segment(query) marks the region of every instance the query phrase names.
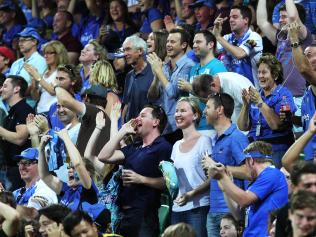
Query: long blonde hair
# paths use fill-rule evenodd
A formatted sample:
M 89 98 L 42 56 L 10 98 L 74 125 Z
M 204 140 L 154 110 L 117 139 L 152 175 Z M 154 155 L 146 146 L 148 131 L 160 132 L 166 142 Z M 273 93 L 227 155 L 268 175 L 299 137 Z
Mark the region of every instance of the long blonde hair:
M 91 85 L 99 84 L 107 88 L 116 89 L 117 89 L 117 82 L 116 78 L 115 73 L 111 64 L 106 60 L 98 60 L 91 68 L 90 74 L 90 78 L 89 80 Z
M 52 40 L 43 45 L 42 48 L 43 54 L 47 51 L 49 51 L 54 52 L 57 58 L 56 65 L 57 66 L 64 64 L 68 64 L 69 62 L 69 60 L 66 48 L 65 47 L 60 41 Z

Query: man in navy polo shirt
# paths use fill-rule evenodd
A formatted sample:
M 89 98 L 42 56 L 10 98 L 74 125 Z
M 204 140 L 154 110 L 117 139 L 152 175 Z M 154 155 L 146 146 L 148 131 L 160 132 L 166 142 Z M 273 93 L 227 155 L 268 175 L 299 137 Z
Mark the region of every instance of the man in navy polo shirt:
M 250 174 L 253 181 L 248 187 L 247 191 L 242 190 L 232 182 L 224 167 L 225 166 L 217 167 L 218 164 L 212 166 L 210 173 L 215 174 L 214 178 L 218 179 L 224 193 L 229 201 L 235 205 L 230 205 L 232 213 L 236 212 L 236 208 L 246 208 L 245 227 L 243 236 L 255 236 L 259 237 L 268 236 L 268 225 L 269 215 L 274 211 L 284 206 L 288 201 L 288 186 L 284 174 L 272 165 L 272 146 L 269 144 L 261 141 L 257 141 L 250 144 L 244 151 L 246 157 L 245 161 L 248 172 Z
M 102 149 L 98 157 L 102 161 L 106 163 L 122 163 L 124 167 L 122 177 L 123 185 L 119 193 L 119 205 L 123 215 L 120 228 L 120 234 L 124 236 L 134 237 L 143 236 L 150 237 L 159 236 L 158 216 L 157 211 L 160 204 L 160 192 L 166 185 L 158 166 L 162 160 L 169 160 L 171 155 L 172 147 L 160 134 L 164 130 L 167 120 L 166 114 L 161 107 L 149 105 L 146 105 L 141 111 L 138 117 L 124 124 L 116 136 L 112 138 Z M 121 149 L 116 150 L 120 143 L 126 134 L 136 134 L 141 138 L 141 142 L 136 142 Z
M 134 68 L 126 75 L 123 97 L 123 101 L 124 105 L 122 114 L 122 118 L 126 121 L 136 117 L 145 105 L 149 103 L 147 96 L 148 91 L 152 83 L 154 76 L 151 67 L 145 60 L 145 56 L 147 52 L 147 45 L 144 40 L 137 36 L 133 35 L 125 39 L 123 44 L 123 48 L 125 59 L 127 64 L 132 66 Z
M 238 129 L 236 125 L 231 122 L 231 117 L 234 110 L 234 101 L 232 97 L 225 93 L 211 95 L 209 98 L 204 111 L 206 117 L 207 123 L 213 125 L 217 135 L 212 140 L 212 158 L 215 162 L 219 162 L 227 166 L 234 176 L 234 183 L 240 187 L 243 187 L 243 182 L 240 178 L 244 179 L 248 177 L 239 175 L 246 172 L 245 166 L 240 166 L 245 158 L 243 152 L 243 150 L 248 146 L 248 138 Z M 207 226 L 208 236 L 220 236 L 220 221 L 223 216 L 229 212 L 227 205 L 224 200 L 224 196 L 215 179 L 212 179 L 210 185 L 210 209 L 207 220 Z M 205 157 L 203 161 L 203 166 L 207 169 L 207 164 L 210 158 Z

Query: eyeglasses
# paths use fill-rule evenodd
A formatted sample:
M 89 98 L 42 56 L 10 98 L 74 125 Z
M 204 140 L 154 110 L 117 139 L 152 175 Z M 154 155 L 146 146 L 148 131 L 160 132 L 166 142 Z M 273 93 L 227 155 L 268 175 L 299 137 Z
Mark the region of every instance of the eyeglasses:
M 57 54 L 55 53 L 57 52 L 52 51 L 47 51 L 42 54 L 47 55 Z
M 37 164 L 39 162 L 35 161 L 20 161 L 19 163 L 18 161 L 18 166 L 22 166 L 29 167 L 33 164 Z
M 18 41 L 19 42 L 23 43 L 27 41 L 33 40 L 33 38 L 19 38 Z

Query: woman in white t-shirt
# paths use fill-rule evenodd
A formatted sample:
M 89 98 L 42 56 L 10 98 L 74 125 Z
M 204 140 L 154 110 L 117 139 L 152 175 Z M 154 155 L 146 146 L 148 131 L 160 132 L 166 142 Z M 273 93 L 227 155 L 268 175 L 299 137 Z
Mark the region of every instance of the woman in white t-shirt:
M 183 139 L 176 142 L 173 147 L 171 158 L 174 162 L 179 183 L 179 193 L 173 204 L 171 222 L 175 224 L 180 222 L 184 222 L 192 225 L 199 237 L 207 236 L 206 224 L 207 214 L 209 210 L 209 182 L 203 170 L 201 163 L 202 158 L 205 152 L 210 152 L 211 148 L 211 143 L 210 138 L 199 133 L 196 128 L 197 128 L 201 117 L 201 111 L 199 108 L 198 101 L 193 97 L 182 97 L 177 103 L 175 117 L 177 128 L 181 129 L 183 133 Z
M 55 96 L 55 92 L 52 83 L 55 79 L 57 74 L 57 66 L 64 64 L 68 64 L 69 60 L 66 48 L 64 46 L 60 41 L 53 40 L 45 44 L 42 51 L 47 64 L 47 69 L 42 76 L 38 72 L 36 68 L 29 64 L 24 65 L 25 70 L 29 73 L 32 78 L 32 86 L 31 95 L 34 100 L 38 101 L 36 108 L 36 113 L 48 113 L 50 107 L 53 103 L 57 102 L 57 98 Z

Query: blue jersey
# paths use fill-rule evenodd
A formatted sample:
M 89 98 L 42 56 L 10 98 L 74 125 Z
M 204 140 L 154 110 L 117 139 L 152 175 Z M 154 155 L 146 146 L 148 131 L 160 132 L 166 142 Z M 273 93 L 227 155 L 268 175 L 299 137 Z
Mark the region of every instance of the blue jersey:
M 274 211 L 282 207 L 287 204 L 288 200 L 288 186 L 284 174 L 277 169 L 273 166 L 269 166 L 264 169 L 259 175 L 253 183 L 249 186 L 248 190 L 256 195 L 259 200 L 247 207 L 246 212 L 245 225 L 245 229 L 243 235 L 245 237 L 250 237 L 248 236 L 257 237 L 268 237 L 268 229 L 269 215 Z
M 286 143 L 281 141 L 277 143 L 278 142 L 272 142 L 272 139 L 278 139 L 286 137 L 292 136 L 292 129 L 288 128 L 283 130 L 273 130 L 269 127 L 268 123 L 265 118 L 262 114 L 259 109 L 255 104 L 251 103 L 249 111 L 249 115 L 251 126 L 248 136 L 253 140 L 265 140 L 272 143 L 273 151 L 286 151 L 290 145 Z M 287 101 L 290 106 L 292 114 L 295 114 L 296 108 L 291 92 L 286 88 L 279 84 L 268 97 L 264 96 L 263 90 L 260 91 L 261 97 L 268 106 L 273 109 L 276 114 L 279 115 L 281 107 L 283 96 L 286 96 Z
M 304 131 L 306 132 L 308 129 L 310 120 L 313 116 L 315 112 L 315 105 L 316 99 L 315 101 L 315 96 L 313 93 L 312 88 L 310 85 L 305 92 L 302 103 L 301 107 L 301 111 L 302 115 L 301 117 Z M 307 160 L 313 160 L 315 151 L 316 149 L 316 136 L 314 136 L 312 140 L 310 140 L 304 148 L 304 159 Z

